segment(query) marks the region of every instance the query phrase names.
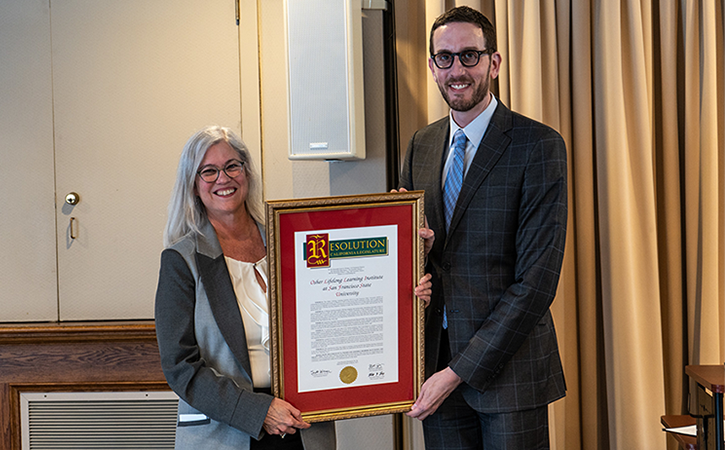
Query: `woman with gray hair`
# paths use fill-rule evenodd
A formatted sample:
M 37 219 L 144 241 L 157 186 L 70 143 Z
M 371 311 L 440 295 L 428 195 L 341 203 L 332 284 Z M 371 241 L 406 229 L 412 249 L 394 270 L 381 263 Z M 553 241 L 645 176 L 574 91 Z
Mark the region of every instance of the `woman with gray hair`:
M 302 420 L 300 411 L 287 402 L 271 395 L 266 248 L 264 238 L 261 184 L 246 146 L 230 129 L 211 125 L 199 131 L 190 138 L 183 149 L 170 202 L 156 299 L 155 320 L 162 365 L 168 384 L 180 396 L 176 438 L 176 449 L 334 449 L 336 445 L 334 422 L 309 424 Z

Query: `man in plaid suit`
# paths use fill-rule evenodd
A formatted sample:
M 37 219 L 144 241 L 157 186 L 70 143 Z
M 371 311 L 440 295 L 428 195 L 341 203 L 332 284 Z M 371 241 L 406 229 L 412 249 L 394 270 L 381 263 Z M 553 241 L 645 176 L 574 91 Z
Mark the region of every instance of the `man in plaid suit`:
M 567 186 L 566 147 L 560 135 L 549 127 L 511 111 L 489 91 L 490 82 L 498 76 L 502 58 L 496 50 L 495 30 L 486 17 L 469 7 L 452 8 L 437 19 L 431 30 L 429 67 L 440 90 L 451 109 L 450 115 L 416 132 L 410 141 L 401 177 L 401 189 L 425 191 L 425 214 L 435 237 L 428 256 L 427 271 L 432 275 L 433 295 L 426 313 L 426 380 L 409 416 L 423 420 L 426 449 L 536 449 L 549 447 L 547 405 L 565 395 L 565 384 L 550 307 L 556 292 L 564 250 L 567 216 Z M 447 177 L 452 186 L 456 170 L 462 176 L 457 193 L 448 194 Z M 460 128 L 466 136 L 459 143 L 452 138 Z M 459 169 L 455 169 L 455 146 L 460 148 Z M 447 216 L 444 198 L 454 196 Z

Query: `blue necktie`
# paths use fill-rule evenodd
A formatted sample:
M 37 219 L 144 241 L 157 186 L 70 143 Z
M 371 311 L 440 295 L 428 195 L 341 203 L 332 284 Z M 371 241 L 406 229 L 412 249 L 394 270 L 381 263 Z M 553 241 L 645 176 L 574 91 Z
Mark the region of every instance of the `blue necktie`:
M 446 225 L 446 230 L 448 230 L 458 197 L 463 183 L 464 173 L 464 158 L 467 138 L 462 129 L 458 129 L 454 135 L 453 142 L 453 159 L 448 172 L 444 186 L 443 198 L 444 202 L 444 210 Z
M 446 177 L 443 194 L 445 219 L 446 223 L 446 231 L 448 231 L 458 197 L 463 183 L 464 173 L 464 160 L 467 138 L 462 129 L 458 129 L 454 134 L 453 143 L 453 159 Z M 446 330 L 448 326 L 446 306 L 444 304 L 442 327 Z

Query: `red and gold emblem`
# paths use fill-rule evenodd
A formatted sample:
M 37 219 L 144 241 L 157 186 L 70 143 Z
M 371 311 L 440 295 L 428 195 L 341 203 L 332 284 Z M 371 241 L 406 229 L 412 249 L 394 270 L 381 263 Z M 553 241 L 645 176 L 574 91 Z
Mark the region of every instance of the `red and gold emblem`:
M 329 242 L 329 236 L 326 232 L 325 234 L 315 234 L 306 236 L 306 260 L 308 268 L 319 267 L 329 267 L 330 263 Z

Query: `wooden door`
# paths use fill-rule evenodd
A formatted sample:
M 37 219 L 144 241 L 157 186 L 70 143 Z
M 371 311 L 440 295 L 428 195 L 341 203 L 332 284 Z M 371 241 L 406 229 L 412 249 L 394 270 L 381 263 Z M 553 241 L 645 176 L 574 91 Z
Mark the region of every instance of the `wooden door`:
M 32 266 L 36 252 L 44 252 L 36 271 L 48 276 L 42 279 L 24 268 L 3 262 L 12 272 L 5 277 L 17 281 L 13 291 L 32 304 L 42 297 L 45 312 L 25 314 L 22 308 L 0 316 L 0 320 L 93 320 L 151 318 L 167 207 L 182 146 L 192 133 L 207 124 L 222 124 L 241 131 L 239 41 L 233 0 L 64 0 L 36 1 L 10 0 L 2 4 L 3 11 L 17 9 L 14 19 L 26 19 L 27 31 L 10 19 L 0 22 L 3 44 L 10 42 L 18 48 L 10 56 L 0 53 L 2 59 L 16 57 L 29 75 L 36 66 L 46 71 L 33 85 L 13 97 L 13 105 L 0 104 L 0 126 L 21 120 L 28 133 L 16 133 L 10 146 L 3 143 L 3 157 L 12 164 L 3 166 L 2 175 L 11 174 L 13 180 L 2 183 L 3 191 L 18 188 L 23 197 L 15 216 L 14 237 L 5 236 L 6 225 L 2 225 L 2 244 L 13 245 L 13 254 L 30 254 L 25 266 Z M 23 75 L 0 60 L 0 80 L 16 77 L 15 84 L 22 84 Z M 73 191 L 81 199 L 74 206 L 65 202 L 65 196 Z M 33 35 L 34 47 L 19 41 Z M 48 239 L 47 227 L 56 228 Z M 39 98 L 29 106 L 25 100 Z M 14 90 L 1 88 L 1 94 Z
M 47 321 L 57 319 L 57 294 L 53 146 L 51 55 L 50 48 L 50 16 L 47 2 L 16 0 L 2 0 L 0 7 L 0 321 Z
M 214 123 L 240 128 L 239 53 L 234 4 L 231 0 L 103 0 L 52 0 L 53 63 L 58 241 L 59 300 L 61 320 L 151 318 L 167 207 L 181 149 L 189 136 L 200 127 Z M 64 202 L 65 194 L 76 191 L 81 199 L 74 207 Z

